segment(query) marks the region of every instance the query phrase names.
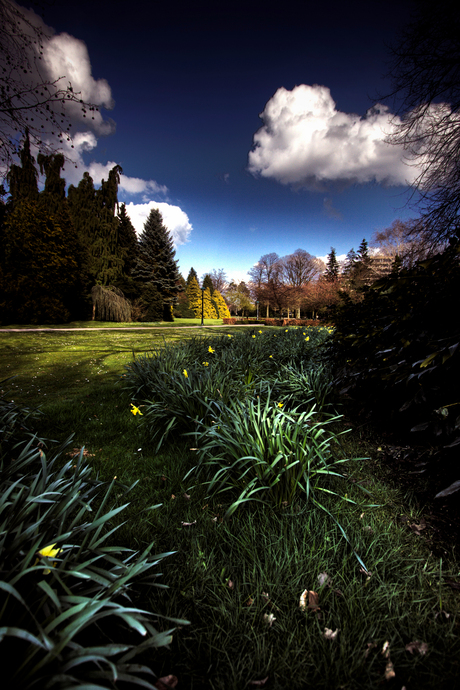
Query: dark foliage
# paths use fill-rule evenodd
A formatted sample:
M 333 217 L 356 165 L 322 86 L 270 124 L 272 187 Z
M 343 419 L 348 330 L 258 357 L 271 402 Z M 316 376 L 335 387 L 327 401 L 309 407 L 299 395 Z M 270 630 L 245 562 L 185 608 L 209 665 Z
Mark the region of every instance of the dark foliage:
M 336 329 L 332 353 L 337 367 L 337 380 L 343 391 L 353 398 L 378 421 L 401 433 L 414 432 L 415 441 L 432 444 L 438 451 L 433 457 L 447 459 L 457 457 L 460 443 L 460 404 L 458 396 L 458 382 L 460 378 L 460 327 L 456 313 L 460 290 L 460 277 L 459 250 L 453 247 L 447 251 L 380 280 L 364 290 L 362 302 L 354 303 L 347 296 L 335 314 Z

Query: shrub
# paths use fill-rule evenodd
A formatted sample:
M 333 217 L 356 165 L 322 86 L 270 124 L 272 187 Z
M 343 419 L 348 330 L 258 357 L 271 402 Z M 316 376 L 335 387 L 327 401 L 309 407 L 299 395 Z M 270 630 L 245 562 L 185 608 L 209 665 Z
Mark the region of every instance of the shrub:
M 337 311 L 335 317 L 336 328 L 330 357 L 336 368 L 337 383 L 349 395 L 356 398 L 373 417 L 403 432 L 421 432 L 423 442 L 437 443 L 439 450 L 436 459 L 448 457 L 449 448 L 455 461 L 460 441 L 460 411 L 458 395 L 458 381 L 460 377 L 460 331 L 458 319 L 452 317 L 452 305 L 460 294 L 460 278 L 459 249 L 452 247 L 447 251 L 382 279 L 365 290 L 363 301 L 354 304 L 347 300 Z

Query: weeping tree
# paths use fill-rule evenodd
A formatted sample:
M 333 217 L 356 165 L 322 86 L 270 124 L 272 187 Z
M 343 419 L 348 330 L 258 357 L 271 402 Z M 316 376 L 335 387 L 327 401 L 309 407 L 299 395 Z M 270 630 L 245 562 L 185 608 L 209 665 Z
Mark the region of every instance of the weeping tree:
M 129 301 L 125 299 L 122 291 L 114 286 L 103 286 L 97 283 L 91 290 L 93 305 L 93 310 L 92 319 L 94 320 L 97 314 L 98 320 L 104 321 L 127 322 L 131 321 L 131 305 Z

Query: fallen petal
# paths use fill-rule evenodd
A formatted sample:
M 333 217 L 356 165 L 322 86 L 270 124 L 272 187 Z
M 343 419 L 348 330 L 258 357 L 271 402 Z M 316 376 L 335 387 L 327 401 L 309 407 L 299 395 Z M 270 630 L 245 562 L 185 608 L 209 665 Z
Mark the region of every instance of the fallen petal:
M 267 614 L 263 614 L 263 619 L 265 624 L 266 624 L 270 627 L 272 626 L 274 621 L 276 620 L 275 616 L 271 613 Z
M 268 675 L 266 678 L 259 680 L 257 680 L 249 681 L 248 685 L 260 686 L 264 686 L 267 681 L 269 677 Z
M 169 675 L 158 679 L 155 683 L 155 687 L 158 690 L 170 690 L 171 688 L 175 688 L 178 682 L 178 678 L 173 675 Z
M 393 664 L 390 659 L 388 659 L 385 670 L 385 680 L 389 680 L 395 677 L 395 673 Z
M 325 572 L 321 573 L 320 573 L 318 577 L 319 586 L 323 586 L 325 584 L 329 585 L 331 581 L 331 579 L 327 573 Z
M 410 652 L 412 654 L 416 652 L 423 656 L 428 652 L 428 644 L 417 640 L 407 644 L 405 647 L 406 651 Z
M 308 590 L 304 590 L 300 597 L 299 606 L 299 607 L 301 610 L 305 610 L 307 606 L 306 599 L 307 601 Z
M 324 635 L 325 639 L 329 640 L 333 640 L 336 639 L 337 635 L 338 635 L 339 629 L 337 629 L 334 631 L 328 628 L 325 628 L 324 633 Z
M 196 520 L 192 522 L 181 522 L 181 526 L 184 527 L 193 526 L 197 522 Z

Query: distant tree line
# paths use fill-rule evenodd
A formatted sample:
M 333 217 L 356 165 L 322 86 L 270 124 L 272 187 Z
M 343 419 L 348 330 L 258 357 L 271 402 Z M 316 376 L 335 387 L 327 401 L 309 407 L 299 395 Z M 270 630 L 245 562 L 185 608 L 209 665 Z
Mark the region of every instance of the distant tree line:
M 131 320 L 148 321 L 173 320 L 173 312 L 183 289 L 170 233 L 164 225 L 161 214 L 156 208 L 152 210 L 138 239 L 124 204 L 118 205 L 118 188 L 122 171 L 121 166 L 115 166 L 97 190 L 91 177 L 86 171 L 77 187 L 70 185 L 66 196 L 65 181 L 61 176 L 65 161 L 61 153 L 39 154 L 36 162 L 31 153 L 27 131 L 20 154 L 20 165 L 11 165 L 8 172 L 9 198 L 0 204 L 0 318 L 2 323 L 63 323 L 73 319 Z M 39 192 L 37 164 L 45 179 L 43 191 Z M 7 195 L 2 187 L 2 197 Z

